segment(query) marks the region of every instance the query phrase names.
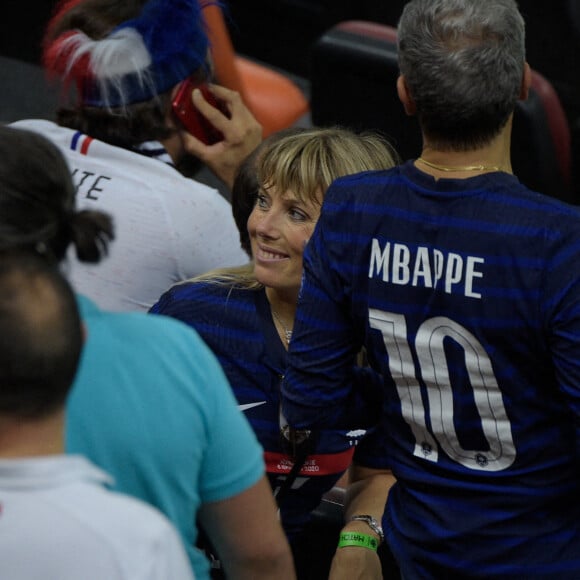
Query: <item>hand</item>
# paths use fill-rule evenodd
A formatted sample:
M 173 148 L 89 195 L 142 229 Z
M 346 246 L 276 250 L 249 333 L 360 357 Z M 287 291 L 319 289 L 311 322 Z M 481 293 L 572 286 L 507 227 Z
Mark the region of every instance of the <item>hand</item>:
M 199 159 L 220 179 L 231 189 L 237 170 L 242 162 L 260 143 L 262 139 L 262 127 L 244 103 L 239 93 L 218 85 L 212 84 L 208 86 L 216 97 L 224 101 L 230 113 L 230 119 L 218 109 L 209 104 L 198 89 L 193 91 L 193 102 L 203 116 L 223 134 L 224 139 L 212 145 L 206 145 L 185 130 L 181 131 L 185 151 Z
M 333 559 L 329 575 L 329 580 L 383 580 L 382 569 L 381 563 L 377 552 L 363 547 L 350 547 L 337 548 Z

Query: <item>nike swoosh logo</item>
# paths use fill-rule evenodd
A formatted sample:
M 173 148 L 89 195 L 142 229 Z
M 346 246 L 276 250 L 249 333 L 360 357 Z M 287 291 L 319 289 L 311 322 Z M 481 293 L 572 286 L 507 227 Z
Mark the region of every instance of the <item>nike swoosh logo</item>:
M 238 407 L 241 411 L 245 411 L 252 408 L 265 404 L 266 404 L 266 401 L 260 401 L 262 402 L 257 402 L 253 403 L 238 405 Z

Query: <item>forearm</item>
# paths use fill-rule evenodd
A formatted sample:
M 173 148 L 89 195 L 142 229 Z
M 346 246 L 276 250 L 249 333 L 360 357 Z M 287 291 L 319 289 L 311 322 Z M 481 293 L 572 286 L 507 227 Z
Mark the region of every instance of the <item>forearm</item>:
M 381 538 L 367 522 L 350 519 L 356 515 L 362 515 L 371 516 L 380 526 L 389 490 L 396 480 L 389 470 L 378 470 L 363 468 L 354 464 L 351 469 L 350 478 L 351 483 L 348 485 L 345 506 L 345 522 L 341 534 L 341 538 L 348 537 L 349 532 L 365 538 L 374 538 L 377 544 L 381 543 Z M 362 546 L 352 545 L 343 547 L 338 547 L 332 564 L 329 580 L 382 580 L 382 565 L 376 549 Z
M 380 522 L 383 514 L 389 491 L 396 480 L 390 471 L 386 470 L 371 470 L 367 468 L 362 468 L 353 463 L 350 474 L 350 483 L 347 489 L 345 508 L 345 522 L 348 523 L 351 517 L 357 514 L 368 514 L 372 516 Z M 368 472 L 374 472 L 370 476 Z
M 278 580 L 296 580 L 290 547 L 277 516 L 277 509 L 268 480 L 264 476 L 258 483 L 247 490 L 227 500 L 205 504 L 199 512 L 200 520 L 224 567 L 227 577 L 239 580 L 255 580 L 276 578 Z

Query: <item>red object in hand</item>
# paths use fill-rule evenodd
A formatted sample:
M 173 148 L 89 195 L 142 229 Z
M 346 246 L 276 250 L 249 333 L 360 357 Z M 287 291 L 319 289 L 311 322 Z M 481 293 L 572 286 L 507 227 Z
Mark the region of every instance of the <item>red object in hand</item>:
M 194 88 L 199 88 L 206 100 L 213 106 L 217 108 L 229 118 L 230 114 L 225 103 L 217 98 L 209 89 L 206 83 L 200 83 L 188 78 L 181 83 L 172 104 L 173 112 L 188 131 L 191 134 L 206 144 L 210 145 L 223 140 L 223 134 L 211 124 L 195 106 L 192 100 L 192 92 Z

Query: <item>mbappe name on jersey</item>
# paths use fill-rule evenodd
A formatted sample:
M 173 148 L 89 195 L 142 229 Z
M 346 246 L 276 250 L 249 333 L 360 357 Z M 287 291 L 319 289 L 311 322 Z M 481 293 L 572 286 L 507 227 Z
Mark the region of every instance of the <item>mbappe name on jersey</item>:
M 395 242 L 387 242 L 382 245 L 377 239 L 373 237 L 368 275 L 369 278 L 382 278 L 383 282 L 399 285 L 419 286 L 442 290 L 448 293 L 460 293 L 467 297 L 480 299 L 482 295 L 473 288 L 476 280 L 484 277 L 480 267 L 484 264 L 484 259 L 476 256 L 463 256 L 453 252 L 448 252 L 425 246 L 410 247 L 406 244 Z

